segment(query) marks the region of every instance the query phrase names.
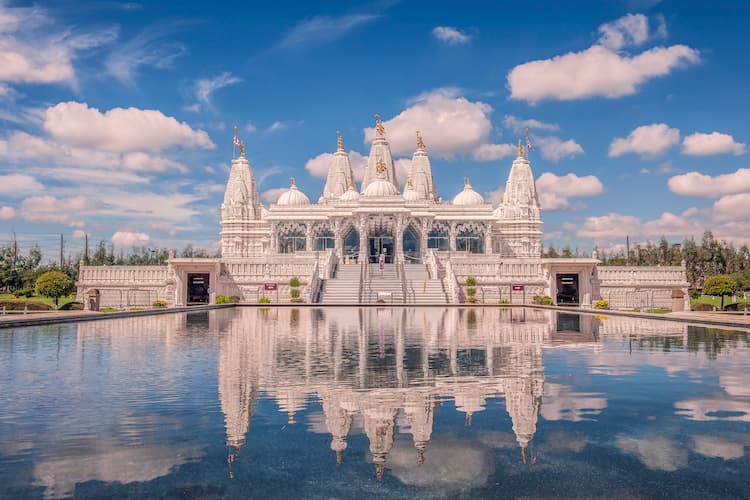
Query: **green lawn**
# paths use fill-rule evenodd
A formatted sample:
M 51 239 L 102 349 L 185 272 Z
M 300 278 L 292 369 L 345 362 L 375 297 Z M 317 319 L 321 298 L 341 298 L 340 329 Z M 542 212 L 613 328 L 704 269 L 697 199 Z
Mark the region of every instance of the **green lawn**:
M 721 302 L 721 298 L 712 296 L 703 295 L 696 299 L 691 299 L 691 304 L 700 303 L 704 303 L 712 305 L 720 308 Z M 732 296 L 724 296 L 724 305 L 731 304 L 732 302 Z M 738 301 L 742 300 L 740 295 L 740 297 L 738 297 Z
M 54 299 L 48 297 L 44 297 L 35 295 L 29 298 L 17 298 L 12 294 L 0 294 L 0 300 L 9 300 L 23 302 L 31 301 L 36 302 L 41 302 L 48 305 L 54 307 Z M 61 297 L 58 302 L 59 306 L 61 306 L 67 303 L 75 301 L 75 296 L 74 294 L 67 297 Z

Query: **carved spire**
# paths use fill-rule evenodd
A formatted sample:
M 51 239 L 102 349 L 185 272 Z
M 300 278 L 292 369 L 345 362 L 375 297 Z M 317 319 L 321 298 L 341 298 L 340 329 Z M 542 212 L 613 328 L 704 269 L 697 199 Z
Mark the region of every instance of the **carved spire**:
M 378 157 L 377 162 L 376 171 L 379 177 L 383 178 L 386 170 L 386 166 L 382 158 Z
M 290 177 L 290 189 L 295 189 L 297 188 L 295 179 L 294 177 Z
M 337 147 L 338 151 L 345 151 L 341 131 L 337 130 L 336 132 L 337 136 Z
M 243 141 L 240 145 L 240 158 L 245 158 L 245 145 Z
M 521 158 L 524 156 L 522 142 L 520 138 L 518 141 L 518 157 Z

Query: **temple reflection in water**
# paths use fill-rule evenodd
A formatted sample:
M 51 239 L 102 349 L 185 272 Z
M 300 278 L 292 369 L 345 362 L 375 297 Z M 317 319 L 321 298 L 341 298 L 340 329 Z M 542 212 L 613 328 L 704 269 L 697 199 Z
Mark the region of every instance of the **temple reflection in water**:
M 212 325 L 220 333 L 219 387 L 221 406 L 225 416 L 230 468 L 246 439 L 259 391 L 273 398 L 290 425 L 296 424 L 295 415 L 320 400 L 331 447 L 338 463 L 343 461 L 354 419 L 361 419 L 378 478 L 383 476 L 396 431 L 412 434 L 415 462 L 420 464 L 429 459 L 429 446 L 436 410 L 445 400 L 453 400 L 456 411 L 464 413 L 466 425 L 471 425 L 472 416 L 484 410 L 488 399 L 503 397 L 522 460 L 527 461 L 527 451 L 534 437 L 544 392 L 543 346 L 561 346 L 571 342 L 597 342 L 601 321 L 592 315 L 569 315 L 543 310 L 505 309 L 338 309 L 331 311 L 308 309 L 244 309 L 233 316 L 218 316 L 218 324 Z M 686 336 L 686 325 L 652 322 L 659 333 Z M 608 323 L 616 335 L 618 321 Z

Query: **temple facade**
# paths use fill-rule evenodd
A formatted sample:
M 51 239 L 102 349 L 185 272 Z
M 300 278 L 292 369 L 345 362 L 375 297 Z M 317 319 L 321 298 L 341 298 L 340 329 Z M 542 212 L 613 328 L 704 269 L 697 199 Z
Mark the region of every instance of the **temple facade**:
M 517 156 L 512 163 L 501 202 L 494 207 L 464 178 L 464 188 L 449 201 L 439 197 L 426 145 L 420 133 L 416 132 L 415 149 L 407 178 L 399 180 L 383 124 L 378 117 L 362 183 L 358 186 L 340 133 L 321 195 L 314 204 L 292 179 L 288 189 L 269 207 L 261 202 L 251 164 L 242 145 L 239 156 L 233 160 L 221 209 L 221 259 L 170 259 L 167 266 L 128 268 L 81 266 L 78 291 L 87 308 L 106 306 L 120 308 L 163 300 L 170 305 L 213 303 L 220 294 L 244 303 L 270 302 L 439 304 L 468 302 L 487 303 L 531 303 L 533 296 L 549 296 L 556 305 L 590 306 L 600 298 L 611 299 L 615 307 L 679 307 L 673 296 L 681 295 L 681 308 L 688 304 L 685 267 L 653 268 L 623 268 L 608 281 L 600 278 L 597 258 L 541 259 L 542 216 L 528 153 L 519 142 Z

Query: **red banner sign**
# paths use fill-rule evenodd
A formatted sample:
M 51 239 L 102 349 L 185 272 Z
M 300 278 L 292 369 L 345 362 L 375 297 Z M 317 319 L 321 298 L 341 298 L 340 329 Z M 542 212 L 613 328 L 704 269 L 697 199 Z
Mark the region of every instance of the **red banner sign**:
M 524 285 L 522 284 L 512 284 L 512 290 L 515 291 L 523 291 L 524 289 Z
M 278 286 L 277 283 L 264 283 L 264 290 L 267 291 L 276 291 Z

